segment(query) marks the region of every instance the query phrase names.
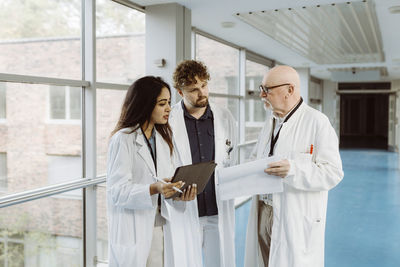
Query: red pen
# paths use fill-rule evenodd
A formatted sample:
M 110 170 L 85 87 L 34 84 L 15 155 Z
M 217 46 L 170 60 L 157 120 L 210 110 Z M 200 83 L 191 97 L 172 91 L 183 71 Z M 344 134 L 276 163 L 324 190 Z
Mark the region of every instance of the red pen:
M 310 149 L 310 154 L 314 153 L 313 152 L 313 144 L 311 144 Z

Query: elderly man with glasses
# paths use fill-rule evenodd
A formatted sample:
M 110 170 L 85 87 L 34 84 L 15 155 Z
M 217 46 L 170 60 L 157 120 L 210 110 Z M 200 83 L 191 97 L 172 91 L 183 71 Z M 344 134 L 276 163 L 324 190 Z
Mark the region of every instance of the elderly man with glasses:
M 265 173 L 281 177 L 285 189 L 280 193 L 253 196 L 247 232 L 245 267 L 265 266 L 274 267 L 324 267 L 324 238 L 328 191 L 337 185 L 343 178 L 342 164 L 338 148 L 338 140 L 335 132 L 326 116 L 320 112 L 308 106 L 300 96 L 300 79 L 296 70 L 288 66 L 276 66 L 265 75 L 260 89 L 260 97 L 264 102 L 266 107 L 272 110 L 271 120 L 267 121 L 259 136 L 258 141 L 253 153 L 253 158 L 259 159 L 275 155 L 283 159 L 266 166 Z

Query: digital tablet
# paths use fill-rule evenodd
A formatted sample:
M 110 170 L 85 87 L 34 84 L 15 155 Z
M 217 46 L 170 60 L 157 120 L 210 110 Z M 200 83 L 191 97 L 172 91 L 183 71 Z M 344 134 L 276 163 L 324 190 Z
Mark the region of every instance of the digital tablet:
M 188 186 L 193 184 L 197 184 L 197 194 L 200 194 L 205 188 L 207 184 L 217 165 L 213 160 L 208 162 L 202 162 L 194 164 L 182 166 L 177 168 L 173 177 L 171 181 L 172 183 L 176 182 L 181 181 L 185 182 L 185 184 L 181 189 L 182 191 L 188 187 Z M 181 193 L 177 192 L 177 193 L 170 197 L 171 198 L 180 196 Z

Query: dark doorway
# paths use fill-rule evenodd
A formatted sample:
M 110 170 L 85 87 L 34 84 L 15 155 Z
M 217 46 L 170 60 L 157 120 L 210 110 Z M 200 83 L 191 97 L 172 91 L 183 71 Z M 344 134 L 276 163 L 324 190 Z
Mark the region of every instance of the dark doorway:
M 340 147 L 347 148 L 369 148 L 388 149 L 388 112 L 389 94 L 342 94 L 340 100 Z

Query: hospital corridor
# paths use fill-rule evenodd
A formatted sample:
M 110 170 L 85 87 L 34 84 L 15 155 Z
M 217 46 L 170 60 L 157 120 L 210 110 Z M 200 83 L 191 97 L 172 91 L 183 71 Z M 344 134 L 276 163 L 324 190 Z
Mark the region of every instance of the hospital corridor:
M 399 229 L 400 221 L 400 183 L 398 165 L 398 154 L 382 150 L 364 149 L 341 149 L 341 155 L 344 166 L 345 177 L 341 183 L 329 193 L 325 250 L 325 267 L 332 267 L 338 266 L 349 267 L 358 266 L 367 267 L 394 267 L 400 265 L 400 233 Z M 236 238 L 237 266 L 243 266 L 244 256 L 244 245 L 248 213 L 250 208 L 249 202 L 236 209 Z
M 400 0 L 4 0 L 0 0 L 0 267 L 261 267 L 387 267 L 400 267 L 400 29 Z

